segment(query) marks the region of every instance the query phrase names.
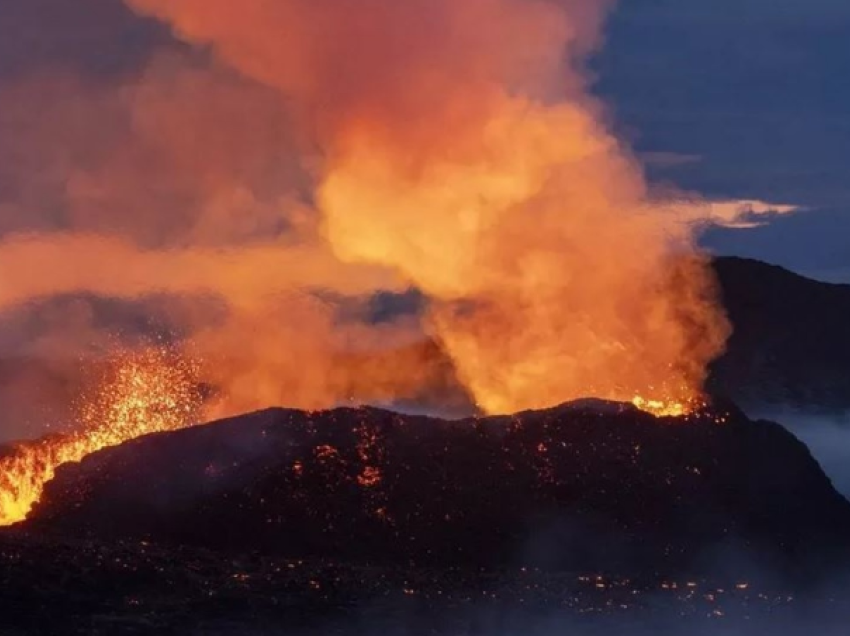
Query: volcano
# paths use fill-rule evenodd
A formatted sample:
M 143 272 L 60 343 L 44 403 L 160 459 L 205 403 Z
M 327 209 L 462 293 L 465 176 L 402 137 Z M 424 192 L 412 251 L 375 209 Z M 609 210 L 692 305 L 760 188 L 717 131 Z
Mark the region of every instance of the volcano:
M 411 563 L 438 566 L 499 567 L 518 562 L 560 570 L 609 569 L 621 572 L 690 571 L 711 566 L 710 555 L 728 549 L 744 550 L 758 560 L 781 566 L 820 563 L 850 549 L 850 504 L 838 494 L 804 445 L 776 423 L 750 420 L 733 406 L 707 408 L 686 418 L 656 418 L 629 405 L 589 400 L 507 417 L 443 420 L 364 407 L 318 412 L 273 409 L 185 430 L 143 437 L 61 467 L 23 527 L 29 531 L 102 540 L 133 540 L 238 553 L 256 552 L 294 558 L 330 558 L 370 564 Z
M 845 411 L 850 409 L 850 336 L 846 327 L 850 318 L 850 285 L 832 284 L 809 279 L 778 266 L 754 260 L 728 257 L 716 259 L 714 265 L 722 292 L 724 306 L 734 327 L 726 352 L 712 364 L 709 385 L 712 391 L 728 396 L 746 407 L 789 406 L 809 411 Z
M 0 531 L 0 632 L 14 634 L 96 634 L 374 633 L 377 624 L 423 634 L 492 633 L 491 627 L 553 614 L 579 629 L 638 620 L 678 634 L 681 617 L 710 630 L 720 615 L 772 633 L 784 625 L 787 605 L 821 613 L 848 612 L 850 605 L 833 581 L 850 562 L 850 503 L 839 495 L 804 445 L 777 423 L 751 420 L 731 404 L 710 406 L 685 418 L 658 418 L 627 404 L 582 400 L 551 409 L 500 417 L 445 420 L 372 408 L 347 408 L 318 412 L 272 409 L 201 426 L 145 436 L 61 466 L 26 521 Z
M 585 399 L 549 409 L 496 417 L 437 418 L 370 407 L 314 411 L 271 409 L 181 430 L 159 425 L 144 430 L 164 430 L 123 442 L 109 437 L 103 449 L 47 472 L 35 472 L 38 502 L 23 523 L 0 530 L 0 632 L 13 634 L 170 633 L 243 633 L 243 626 L 267 626 L 269 634 L 305 627 L 327 633 L 326 615 L 347 624 L 390 602 L 389 615 L 412 610 L 421 633 L 470 633 L 469 618 L 485 598 L 488 613 L 504 606 L 546 612 L 562 607 L 570 617 L 628 611 L 628 619 L 652 617 L 661 593 L 666 606 L 692 616 L 737 615 L 749 621 L 759 612 L 773 630 L 784 623 L 776 608 L 810 590 L 804 609 L 828 585 L 829 612 L 850 610 L 834 580 L 850 565 L 850 504 L 840 495 L 804 445 L 778 423 L 751 419 L 733 404 L 720 398 L 684 417 L 657 417 L 630 404 Z M 709 384 L 716 395 L 733 395 L 747 405 L 778 401 L 841 407 L 845 377 L 841 324 L 825 307 L 842 314 L 846 287 L 819 284 L 759 263 L 724 258 L 715 263 L 735 330 L 728 353 L 714 364 Z M 441 348 L 431 340 L 400 349 L 337 358 L 353 379 L 352 394 L 361 393 L 357 378 L 379 378 L 387 396 L 408 395 L 414 410 L 468 415 L 477 412 Z M 114 422 L 112 405 L 136 405 L 118 423 L 167 420 L 175 383 L 171 364 L 155 364 L 151 383 L 109 384 L 104 408 L 93 408 L 94 424 Z M 16 455 L 26 444 L 0 449 L 0 457 Z

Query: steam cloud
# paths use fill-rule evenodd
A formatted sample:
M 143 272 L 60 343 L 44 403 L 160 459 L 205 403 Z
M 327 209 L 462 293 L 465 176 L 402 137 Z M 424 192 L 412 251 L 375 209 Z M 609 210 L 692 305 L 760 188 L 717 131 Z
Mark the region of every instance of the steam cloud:
M 222 390 L 215 415 L 280 403 L 314 409 L 346 399 L 380 400 L 413 395 L 440 375 L 438 359 L 421 353 L 363 360 L 340 356 L 355 343 L 366 351 L 408 342 L 426 331 L 449 359 L 460 381 L 482 408 L 495 413 L 548 405 L 583 396 L 687 400 L 699 393 L 706 364 L 721 351 L 729 328 L 714 301 L 713 281 L 692 243 L 692 223 L 700 206 L 654 195 L 636 159 L 608 131 L 605 110 L 590 94 L 583 62 L 598 44 L 609 1 L 563 0 L 278 0 L 125 0 L 137 13 L 164 21 L 195 50 L 157 55 L 143 74 L 116 85 L 91 84 L 61 75 L 38 76 L 6 90 L 0 101 L 2 192 L 0 263 L 0 310 L 17 310 L 53 295 L 89 293 L 132 300 L 164 294 L 200 299 L 217 298 L 227 306 L 224 317 L 190 302 L 170 317 L 187 335 L 187 345 L 207 363 L 206 379 Z M 428 301 L 423 317 L 375 325 L 351 309 L 372 293 L 420 289 Z

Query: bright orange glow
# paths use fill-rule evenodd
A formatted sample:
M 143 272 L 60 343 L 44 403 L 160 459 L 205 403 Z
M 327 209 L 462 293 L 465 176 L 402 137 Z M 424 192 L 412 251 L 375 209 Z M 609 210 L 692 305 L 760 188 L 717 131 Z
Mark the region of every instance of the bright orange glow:
M 199 379 L 216 390 L 204 414 L 215 419 L 277 404 L 306 409 L 459 394 L 458 385 L 486 413 L 507 413 L 591 397 L 630 403 L 656 414 L 683 414 L 700 400 L 707 363 L 721 352 L 728 332 L 709 267 L 693 242 L 694 197 L 658 193 L 649 185 L 635 156 L 615 136 L 604 108 L 592 94 L 585 71 L 587 57 L 598 47 L 610 0 L 124 0 L 132 10 L 167 24 L 177 38 L 206 52 L 200 56 L 170 51 L 130 78 L 92 83 L 46 75 L 0 95 L 0 135 L 16 172 L 10 190 L 27 194 L 18 211 L 25 222 L 12 225 L 0 243 L 0 311 L 23 311 L 47 298 L 91 294 L 154 307 L 200 356 Z M 79 312 L 73 325 L 60 318 L 55 329 L 71 350 L 103 334 L 92 313 Z M 371 302 L 379 292 L 412 290 L 422 297 L 408 314 L 380 309 L 386 320 L 374 320 Z M 57 204 L 64 210 L 62 231 L 54 231 Z M 410 344 L 437 343 L 424 352 Z
M 459 379 L 486 413 L 504 413 L 549 406 L 588 396 L 625 402 L 644 395 L 641 407 L 659 413 L 685 412 L 685 405 L 699 398 L 707 364 L 723 349 L 728 327 L 715 303 L 711 276 L 705 262 L 695 254 L 689 214 L 678 214 L 675 201 L 654 197 L 635 158 L 613 135 L 599 105 L 588 91 L 582 60 L 597 42 L 609 1 L 565 3 L 534 0 L 431 0 L 379 1 L 248 0 L 237 5 L 225 0 L 126 0 L 131 7 L 169 23 L 180 38 L 212 47 L 222 62 L 284 96 L 300 129 L 314 133 L 323 150 L 316 169 L 316 201 L 324 239 L 338 259 L 352 266 L 374 266 L 393 272 L 429 298 L 425 326 L 454 364 Z
M 632 404 L 637 408 L 653 414 L 659 417 L 680 417 L 691 413 L 697 405 L 695 402 L 683 402 L 645 399 L 639 396 L 633 397 Z
M 192 363 L 163 348 L 152 348 L 120 356 L 110 367 L 102 382 L 92 394 L 82 401 L 78 429 L 70 433 L 19 445 L 8 455 L 0 459 L 0 525 L 8 525 L 24 520 L 36 502 L 41 498 L 45 484 L 53 478 L 60 464 L 79 461 L 91 453 L 147 434 L 184 428 L 194 423 L 200 401 L 196 381 L 196 369 Z

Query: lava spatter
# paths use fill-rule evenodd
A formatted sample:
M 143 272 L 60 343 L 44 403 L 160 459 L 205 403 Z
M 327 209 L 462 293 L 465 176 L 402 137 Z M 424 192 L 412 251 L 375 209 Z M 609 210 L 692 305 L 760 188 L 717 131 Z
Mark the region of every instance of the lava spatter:
M 45 484 L 53 478 L 58 467 L 63 464 L 80 461 L 89 454 L 147 434 L 184 428 L 196 423 L 201 397 L 198 387 L 196 363 L 165 347 L 158 346 L 116 355 L 108 364 L 93 389 L 85 393 L 79 402 L 76 427 L 68 433 L 20 444 L 0 459 L 0 525 L 9 525 L 24 520 L 43 492 Z

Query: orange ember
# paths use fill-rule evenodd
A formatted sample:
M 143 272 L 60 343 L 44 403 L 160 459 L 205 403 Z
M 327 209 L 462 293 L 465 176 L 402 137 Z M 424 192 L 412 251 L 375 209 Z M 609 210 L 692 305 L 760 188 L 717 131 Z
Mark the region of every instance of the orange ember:
M 24 520 L 33 506 L 41 497 L 45 484 L 52 479 L 61 464 L 80 461 L 88 455 L 106 447 L 114 446 L 146 434 L 183 428 L 193 424 L 200 400 L 196 382 L 196 370 L 194 364 L 163 348 L 152 348 L 122 355 L 109 367 L 101 384 L 82 404 L 79 410 L 78 428 L 70 433 L 19 445 L 0 460 L 0 525 L 8 525 Z

